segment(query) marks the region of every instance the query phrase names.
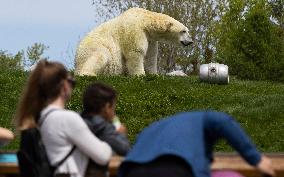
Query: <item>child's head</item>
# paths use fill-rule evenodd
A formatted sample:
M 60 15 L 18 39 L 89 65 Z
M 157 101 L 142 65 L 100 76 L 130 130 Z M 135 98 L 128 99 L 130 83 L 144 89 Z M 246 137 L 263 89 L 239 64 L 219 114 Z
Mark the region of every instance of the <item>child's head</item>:
M 116 91 L 111 87 L 105 84 L 96 82 L 88 86 L 83 95 L 83 114 L 91 114 L 100 115 L 107 120 L 110 121 L 114 118 L 115 114 L 115 107 L 116 103 L 117 95 Z

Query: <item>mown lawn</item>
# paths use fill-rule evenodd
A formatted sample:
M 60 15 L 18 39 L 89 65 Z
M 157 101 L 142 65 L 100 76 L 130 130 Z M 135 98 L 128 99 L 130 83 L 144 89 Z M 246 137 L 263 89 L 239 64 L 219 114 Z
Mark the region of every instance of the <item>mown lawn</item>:
M 232 115 L 237 119 L 245 130 L 249 133 L 253 140 L 261 151 L 270 152 L 284 152 L 284 84 L 262 81 L 244 81 L 231 78 L 230 85 L 220 85 L 201 83 L 197 76 L 183 77 L 157 76 L 131 77 L 120 76 L 101 77 L 77 77 L 78 83 L 71 99 L 67 106 L 76 111 L 81 111 L 81 94 L 85 87 L 90 83 L 97 80 L 110 84 L 119 91 L 119 98 L 117 106 L 117 113 L 122 122 L 126 124 L 131 142 L 134 142 L 137 134 L 147 125 L 166 116 L 182 111 L 199 110 L 205 110 L 209 109 L 223 111 Z M 0 126 L 15 129 L 11 122 L 20 94 L 27 77 L 27 73 L 12 71 L 1 71 L 0 80 L 0 111 L 1 113 Z M 231 151 L 232 149 L 223 142 L 220 142 L 216 148 L 219 151 Z M 17 149 L 18 145 L 18 138 L 5 148 L 8 149 Z

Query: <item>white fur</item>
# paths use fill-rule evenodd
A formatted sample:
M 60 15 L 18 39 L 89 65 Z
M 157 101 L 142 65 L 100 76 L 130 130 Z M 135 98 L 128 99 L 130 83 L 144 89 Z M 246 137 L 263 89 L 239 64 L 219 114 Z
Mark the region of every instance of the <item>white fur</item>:
M 144 75 L 145 73 L 157 74 L 157 68 L 158 41 L 166 42 L 182 46 L 182 42 L 188 43 L 191 40 L 186 27 L 175 19 L 164 14 L 153 12 L 138 8 L 133 8 L 128 10 L 119 16 L 102 24 L 87 34 L 85 38 L 82 39 L 76 51 L 75 68 L 75 74 L 82 75 L 96 75 L 101 74 L 116 75 L 125 73 L 131 75 Z

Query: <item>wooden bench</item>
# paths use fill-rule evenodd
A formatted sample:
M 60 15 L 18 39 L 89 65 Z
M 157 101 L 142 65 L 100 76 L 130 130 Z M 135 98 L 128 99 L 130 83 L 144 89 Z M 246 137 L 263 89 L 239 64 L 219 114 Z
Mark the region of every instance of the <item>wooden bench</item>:
M 216 153 L 214 162 L 212 165 L 212 170 L 233 170 L 239 172 L 245 176 L 248 177 L 261 177 L 261 174 L 253 167 L 249 165 L 238 155 L 234 153 Z M 284 177 L 284 153 L 268 153 L 270 154 L 265 154 L 272 159 L 273 166 L 276 172 L 276 176 L 279 177 Z M 19 177 L 19 172 L 18 165 L 15 163 L 0 163 L 0 177 Z M 109 169 L 111 177 L 115 177 L 117 173 L 117 170 L 123 158 L 118 156 L 113 156 L 110 162 Z
M 233 170 L 238 172 L 242 174 L 247 177 L 261 177 L 262 175 L 252 166 L 251 166 L 244 161 L 239 155 L 232 153 L 216 153 L 214 162 L 211 166 L 212 170 Z M 273 168 L 274 168 L 276 173 L 276 177 L 284 177 L 284 153 L 267 153 L 265 155 L 272 159 Z

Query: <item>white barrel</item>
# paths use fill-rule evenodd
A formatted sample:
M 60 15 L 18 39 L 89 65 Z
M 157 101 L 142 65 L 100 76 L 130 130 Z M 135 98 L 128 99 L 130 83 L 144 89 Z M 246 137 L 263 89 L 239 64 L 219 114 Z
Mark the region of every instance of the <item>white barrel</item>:
M 205 82 L 223 84 L 227 84 L 229 83 L 229 79 L 228 66 L 223 64 L 215 63 L 211 63 L 207 64 L 204 64 L 200 65 L 200 71 L 199 76 L 200 80 Z

